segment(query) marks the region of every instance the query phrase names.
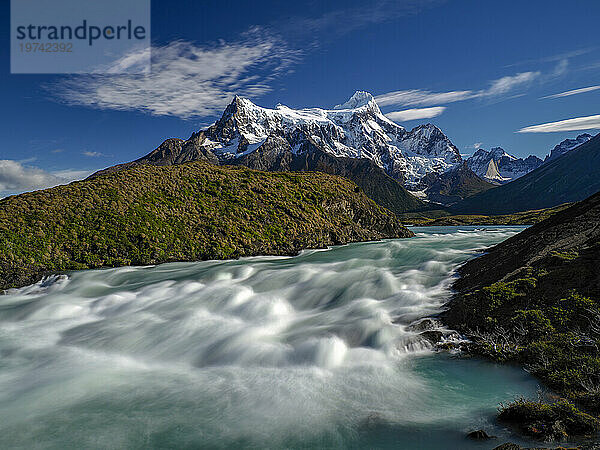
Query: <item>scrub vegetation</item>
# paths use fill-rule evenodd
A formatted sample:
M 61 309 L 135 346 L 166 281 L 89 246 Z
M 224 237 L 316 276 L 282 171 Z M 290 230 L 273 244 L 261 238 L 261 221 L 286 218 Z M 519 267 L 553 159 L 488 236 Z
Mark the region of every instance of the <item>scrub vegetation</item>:
M 447 324 L 471 337 L 470 352 L 501 362 L 520 363 L 561 397 L 557 402 L 549 404 L 521 400 L 504 406 L 499 418 L 515 423 L 529 434 L 545 439 L 560 439 L 575 435 L 595 433 L 600 429 L 597 417 L 600 413 L 600 256 L 600 193 L 556 214 L 493 248 L 485 255 L 471 261 L 460 269 L 462 277 L 454 284 L 458 292 L 443 315 Z
M 267 173 L 239 167 L 220 167 L 200 161 L 167 167 L 144 165 L 63 186 L 0 199 L 0 289 L 22 286 L 36 281 L 46 274 L 80 269 L 151 264 L 173 261 L 186 261 L 235 258 L 254 255 L 292 255 L 305 248 L 317 248 L 350 242 L 412 236 L 393 213 L 375 204 L 354 183 L 338 177 L 319 173 Z

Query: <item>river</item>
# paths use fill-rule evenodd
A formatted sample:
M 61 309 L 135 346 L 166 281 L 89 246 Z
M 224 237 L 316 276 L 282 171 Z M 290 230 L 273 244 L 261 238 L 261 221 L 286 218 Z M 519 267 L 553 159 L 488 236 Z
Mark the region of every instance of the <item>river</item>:
M 75 272 L 0 295 L 0 448 L 435 448 L 491 448 L 507 440 L 520 441 L 494 421 L 497 403 L 535 394 L 537 382 L 523 370 L 434 351 L 407 326 L 418 319 L 437 313 L 448 299 L 455 269 L 482 248 L 497 243 L 522 230 L 518 227 L 414 227 L 415 238 L 356 244 L 303 252 L 297 257 L 264 257 Z M 482 428 L 499 439 L 482 443 L 465 440 L 466 432 Z

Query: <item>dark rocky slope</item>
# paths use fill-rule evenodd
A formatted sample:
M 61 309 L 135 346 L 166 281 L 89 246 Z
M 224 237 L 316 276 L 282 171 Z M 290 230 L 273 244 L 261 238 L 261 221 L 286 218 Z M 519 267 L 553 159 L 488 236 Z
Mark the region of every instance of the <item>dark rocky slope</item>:
M 311 137 L 307 136 L 297 152 L 293 153 L 288 143 L 282 138 L 271 137 L 257 150 L 236 160 L 236 164 L 242 165 L 254 169 L 269 171 L 316 171 L 341 176 L 355 183 L 372 199 L 378 204 L 397 214 L 409 211 L 423 211 L 429 209 L 426 204 L 412 195 L 396 180 L 387 175 L 384 171 L 371 161 L 364 158 L 335 157 L 321 150 Z
M 149 165 L 166 166 L 194 161 L 206 161 L 214 164 L 218 164 L 218 159 L 213 153 L 205 149 L 200 145 L 205 139 L 204 135 L 201 131 L 200 133 L 194 133 L 187 141 L 176 138 L 167 139 L 157 148 L 148 154 L 134 161 L 113 166 L 94 173 L 87 179 L 92 179 L 98 176 L 112 173 L 129 168 L 145 164 Z
M 428 186 L 426 190 L 427 198 L 434 202 L 440 203 L 444 205 L 452 205 L 466 198 L 496 187 L 495 185 L 484 180 L 478 176 L 464 162 L 454 169 L 440 174 L 429 174 L 424 177 L 423 183 Z
M 45 274 L 77 269 L 152 264 L 173 261 L 234 258 L 255 255 L 292 255 L 305 248 L 317 248 L 349 242 L 413 236 L 411 232 L 403 227 L 395 215 L 375 204 L 354 184 L 341 178 L 319 173 L 265 173 L 244 168 L 219 167 L 202 161 L 164 167 L 141 165 L 68 185 L 0 199 L 0 290 L 33 283 Z
M 495 282 L 508 279 L 526 268 L 549 263 L 557 253 L 574 252 L 592 257 L 600 258 L 600 253 L 594 251 L 600 243 L 600 192 L 553 215 L 547 219 L 531 227 L 490 249 L 487 254 L 470 261 L 460 269 L 461 278 L 454 285 L 459 292 L 472 291 Z M 571 281 L 581 289 L 600 298 L 600 278 L 588 283 L 580 279 Z M 593 259 L 586 265 L 597 270 L 600 276 L 600 264 L 592 264 Z M 561 287 L 562 291 L 570 289 L 570 285 Z
M 530 401 L 518 401 L 503 410 L 500 417 L 514 423 L 527 434 L 546 439 L 561 439 L 573 434 L 590 434 L 600 429 L 600 422 L 595 418 L 577 410 L 575 405 L 596 416 L 600 411 L 600 192 L 533 226 L 489 250 L 487 254 L 470 261 L 458 270 L 461 276 L 453 285 L 457 292 L 442 317 L 446 324 L 470 336 L 473 342 L 469 347 L 471 351 L 502 362 L 513 361 L 521 364 L 567 400 L 549 405 Z

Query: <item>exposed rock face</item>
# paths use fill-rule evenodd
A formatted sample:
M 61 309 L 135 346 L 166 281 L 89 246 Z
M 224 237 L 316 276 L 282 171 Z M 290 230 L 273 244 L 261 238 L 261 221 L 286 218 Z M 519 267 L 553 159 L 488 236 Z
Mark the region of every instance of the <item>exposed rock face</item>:
M 566 139 L 554 147 L 544 160 L 544 162 L 548 162 L 553 160 L 559 157 L 582 144 L 588 141 L 593 137 L 589 133 L 584 133 L 579 135 L 574 139 Z
M 469 439 L 478 440 L 486 440 L 493 439 L 496 437 L 494 436 L 490 436 L 486 431 L 482 430 L 476 430 L 468 433 L 467 436 Z
M 255 152 L 266 144 L 272 147 L 273 143 L 278 142 L 283 149 L 294 154 L 302 153 L 308 139 L 323 152 L 334 157 L 369 159 L 390 176 L 409 186 L 414 185 L 429 172 L 444 172 L 461 160 L 459 151 L 438 128 L 430 124 L 420 126 L 409 132 L 383 115 L 371 94 L 358 91 L 345 103 L 330 110 L 315 108 L 295 110 L 279 104 L 276 109 L 261 108 L 245 98 L 236 97 L 219 120 L 205 131 L 207 139 L 204 146 L 218 157 L 221 164 L 227 164 Z
M 544 161 L 532 155 L 524 159 L 516 157 L 507 153 L 500 147 L 496 147 L 488 151 L 479 148 L 471 157 L 466 160 L 468 167 L 485 180 L 497 184 L 507 183 L 524 175 L 539 167 Z
M 398 182 L 387 175 L 382 169 L 366 158 L 335 157 L 321 150 L 320 146 L 311 138 L 307 137 L 299 146 L 297 152 L 291 152 L 290 147 L 285 139 L 275 136 L 270 136 L 257 150 L 231 161 L 234 164 L 265 171 L 316 171 L 344 177 L 353 181 L 371 198 L 377 203 L 395 213 L 402 213 L 406 211 L 417 211 L 426 208 L 425 204 L 408 193 Z

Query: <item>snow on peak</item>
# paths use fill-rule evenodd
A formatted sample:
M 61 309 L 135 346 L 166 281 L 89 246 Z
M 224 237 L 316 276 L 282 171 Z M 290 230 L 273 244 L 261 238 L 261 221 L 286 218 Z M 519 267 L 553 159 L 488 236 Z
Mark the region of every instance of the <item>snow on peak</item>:
M 444 138 L 445 136 L 443 132 L 436 126 L 430 123 L 420 125 L 414 128 L 411 133 L 422 136 L 429 138 L 427 139 L 436 138 Z
M 530 156 L 525 159 L 518 158 L 508 153 L 501 147 L 495 147 L 487 151 L 483 149 L 478 149 L 471 157 L 466 160 L 468 167 L 480 177 L 488 181 L 495 183 L 506 183 L 522 176 L 537 168 L 542 164 L 542 160 L 534 156 Z
M 373 96 L 369 93 L 365 91 L 356 91 L 349 100 L 342 104 L 334 106 L 334 110 L 349 109 L 355 109 L 372 104 L 376 104 Z
M 489 154 L 498 162 L 499 158 L 506 157 L 511 160 L 515 160 L 518 159 L 514 156 L 509 154 L 501 147 L 495 147 L 490 149 Z
M 269 137 L 276 136 L 296 152 L 309 140 L 312 145 L 317 145 L 323 151 L 337 157 L 370 159 L 389 175 L 402 181 L 406 186 L 416 186 L 429 172 L 442 173 L 455 167 L 461 160 L 458 150 L 440 129 L 430 124 L 420 126 L 409 132 L 383 115 L 371 94 L 358 90 L 348 101 L 331 109 L 312 108 L 294 109 L 279 103 L 274 109 L 259 107 L 247 99 L 236 96 L 227 108 L 220 120 L 204 131 L 206 149 L 211 151 L 223 162 L 231 161 L 253 152 L 268 141 Z
M 587 133 L 579 134 L 575 139 L 566 139 L 564 140 L 554 147 L 549 155 L 547 155 L 544 161 L 546 162 L 557 158 L 591 139 L 593 136 Z

